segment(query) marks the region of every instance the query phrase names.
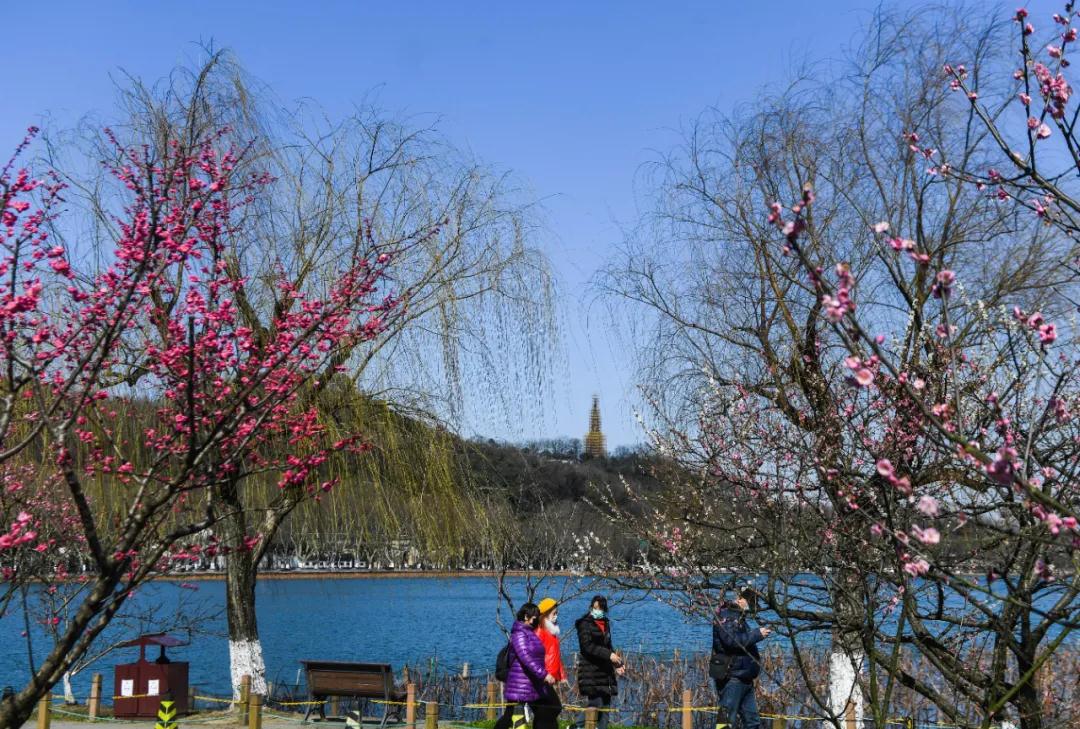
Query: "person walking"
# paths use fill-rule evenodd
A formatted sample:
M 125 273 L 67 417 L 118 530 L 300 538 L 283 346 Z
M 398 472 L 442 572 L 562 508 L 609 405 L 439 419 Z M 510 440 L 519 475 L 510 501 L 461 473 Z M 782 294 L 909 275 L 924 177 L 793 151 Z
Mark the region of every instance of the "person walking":
M 755 595 L 752 587 L 740 591 L 735 599 L 726 599 L 720 606 L 713 624 L 712 657 L 710 661 L 710 676 L 714 678 L 720 709 L 716 721 L 717 729 L 723 726 L 733 726 L 737 718 L 741 720 L 743 729 L 760 729 L 761 722 L 755 698 L 754 683 L 760 672 L 760 657 L 757 644 L 773 632 L 768 628 L 751 628 L 747 623 L 746 614 Z
M 513 715 L 516 704 L 506 701 L 502 713 L 496 721 L 494 725 L 494 729 L 511 729 L 513 722 Z
M 496 668 L 494 676 L 499 683 L 503 684 L 503 692 L 504 699 L 502 703 L 503 711 L 495 723 L 493 729 L 511 729 L 515 704 L 505 700 L 505 684 L 509 674 L 510 656 L 510 642 L 508 638 L 506 645 L 498 655 L 496 662 Z
M 597 729 L 607 729 L 612 698 L 617 694 L 617 677 L 623 675 L 625 671 L 622 658 L 613 649 L 611 622 L 608 613 L 608 603 L 606 597 L 598 595 L 592 599 L 589 612 L 575 622 L 579 645 L 580 658 L 577 674 L 578 689 L 587 706 L 599 709 Z M 577 721 L 578 727 L 584 727 L 586 717 L 583 712 Z
M 504 691 L 505 700 L 514 704 L 512 715 L 512 729 L 523 729 L 528 722 L 528 713 L 536 710 L 535 704 L 554 691 L 555 678 L 546 670 L 544 645 L 536 633 L 541 613 L 535 603 L 526 603 L 518 611 L 516 621 L 511 629 L 509 655 L 510 664 Z
M 545 666 L 548 674 L 554 677 L 557 683 L 566 684 L 566 674 L 561 657 L 558 620 L 558 602 L 551 598 L 544 598 L 539 604 L 540 618 L 537 634 L 545 648 Z M 533 704 L 535 715 L 534 729 L 558 729 L 558 717 L 562 710 L 562 703 L 557 690 L 553 688 L 550 692 Z

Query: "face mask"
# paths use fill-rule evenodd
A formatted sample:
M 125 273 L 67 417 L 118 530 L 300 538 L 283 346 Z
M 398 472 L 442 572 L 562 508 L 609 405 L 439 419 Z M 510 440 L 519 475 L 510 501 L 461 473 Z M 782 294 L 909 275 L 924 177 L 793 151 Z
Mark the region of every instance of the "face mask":
M 546 619 L 544 622 L 544 627 L 549 633 L 553 635 L 558 636 L 560 632 L 558 625 L 551 619 Z
M 597 608 L 593 608 L 590 612 L 591 617 L 598 620 L 604 618 L 606 614 L 604 610 Z

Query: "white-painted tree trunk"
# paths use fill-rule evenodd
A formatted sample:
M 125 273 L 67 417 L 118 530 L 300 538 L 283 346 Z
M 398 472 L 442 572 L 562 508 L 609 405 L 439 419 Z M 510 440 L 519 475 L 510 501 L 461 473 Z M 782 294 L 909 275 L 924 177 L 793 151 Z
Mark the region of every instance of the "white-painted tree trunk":
M 260 640 L 234 641 L 230 639 L 229 644 L 231 675 L 234 701 L 238 701 L 240 697 L 240 688 L 243 675 L 251 676 L 251 692 L 265 697 L 267 693 L 266 674 Z
M 71 680 L 71 674 L 69 670 L 63 673 L 63 683 L 64 699 L 66 704 L 73 705 L 77 703 L 73 690 Z
M 840 645 L 834 645 L 829 657 L 829 708 L 831 713 L 841 719 L 841 726 L 845 726 L 843 722 L 849 702 L 854 703 L 856 726 L 861 726 L 864 713 L 864 701 L 858 678 L 862 671 L 863 659 L 862 655 L 846 653 Z

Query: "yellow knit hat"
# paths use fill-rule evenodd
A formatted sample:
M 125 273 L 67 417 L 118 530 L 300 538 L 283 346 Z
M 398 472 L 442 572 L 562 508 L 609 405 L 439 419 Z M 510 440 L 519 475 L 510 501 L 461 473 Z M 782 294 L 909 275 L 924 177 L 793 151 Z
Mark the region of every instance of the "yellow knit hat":
M 542 599 L 538 605 L 539 610 L 542 615 L 547 614 L 557 607 L 557 601 L 549 597 Z

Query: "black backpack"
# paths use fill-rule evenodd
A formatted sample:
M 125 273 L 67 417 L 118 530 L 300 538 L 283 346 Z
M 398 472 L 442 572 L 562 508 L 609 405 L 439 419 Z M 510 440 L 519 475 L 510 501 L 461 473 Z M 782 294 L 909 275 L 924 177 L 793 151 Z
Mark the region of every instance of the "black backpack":
M 497 680 L 504 683 L 507 680 L 510 668 L 510 643 L 508 642 L 498 653 L 496 659 L 494 676 Z
M 731 669 L 735 659 L 735 656 L 728 654 L 713 654 L 710 659 L 709 668 L 708 672 L 710 677 L 717 681 L 726 682 L 729 678 Z

